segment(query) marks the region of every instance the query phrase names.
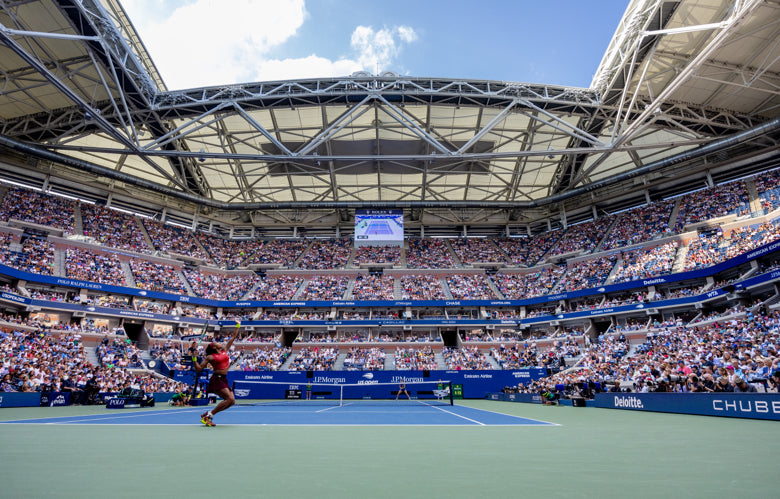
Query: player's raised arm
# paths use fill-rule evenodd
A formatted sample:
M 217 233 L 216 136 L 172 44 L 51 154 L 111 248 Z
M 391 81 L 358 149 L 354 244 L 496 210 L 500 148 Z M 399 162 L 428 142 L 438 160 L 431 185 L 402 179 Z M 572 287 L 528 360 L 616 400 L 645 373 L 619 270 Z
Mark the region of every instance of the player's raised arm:
M 240 329 L 241 324 L 238 320 L 236 323 L 236 327 L 231 337 L 228 341 L 226 345 L 225 350 L 229 351 L 233 343 L 237 337 Z

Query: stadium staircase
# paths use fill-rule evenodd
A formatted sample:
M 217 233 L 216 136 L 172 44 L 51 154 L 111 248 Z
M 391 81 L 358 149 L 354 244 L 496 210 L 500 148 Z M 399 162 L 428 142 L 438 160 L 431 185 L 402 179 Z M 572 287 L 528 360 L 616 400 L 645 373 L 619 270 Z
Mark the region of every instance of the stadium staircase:
M 456 253 L 452 247 L 449 241 L 445 239 L 446 240 L 443 240 L 445 248 L 448 251 L 452 258 L 454 263 L 455 263 L 455 267 L 464 267 L 463 263 L 461 262 Z
M 408 241 L 405 241 L 403 245 L 401 246 L 400 259 L 400 264 L 402 268 L 407 268 L 407 258 L 406 253 L 408 245 Z
M 197 237 L 193 236 L 192 239 L 201 252 L 206 255 L 213 259 L 213 257 L 210 253 Z
M 609 285 L 613 283 L 615 276 L 623 262 L 623 261 L 622 257 L 619 257 L 616 262 L 612 269 L 607 277 L 604 282 L 604 285 Z
M 395 357 L 393 353 L 391 352 L 392 353 L 387 353 L 385 357 L 384 369 L 387 370 L 394 370 L 395 368 Z
M 290 367 L 297 355 L 293 352 L 286 358 L 284 363 L 280 366 L 278 370 L 280 371 L 284 371 L 289 370 Z
M 749 198 L 749 206 L 752 213 L 758 213 L 762 211 L 761 200 L 756 188 L 753 178 L 748 178 L 744 179 Z
M 304 278 L 303 281 L 297 290 L 296 290 L 291 299 L 294 300 L 299 300 L 301 295 L 302 295 L 307 286 L 310 281 L 310 278 Z M 253 293 L 256 288 L 260 285 L 259 281 L 258 284 L 253 288 L 252 293 Z
M 53 264 L 54 268 L 53 271 L 55 276 L 65 276 L 65 256 L 66 250 L 61 248 L 55 250 L 54 255 L 54 259 Z
M 452 300 L 453 296 L 445 278 L 440 276 L 439 280 L 440 280 L 443 291 L 447 300 Z
M 139 230 L 143 236 L 145 241 L 149 247 L 153 250 L 158 250 L 160 249 L 155 247 L 140 217 L 136 215 L 133 217 L 137 225 Z
M 352 298 L 352 294 L 356 281 L 356 277 L 351 277 L 347 285 L 347 287 L 342 298 L 342 299 L 347 300 L 353 299 Z
M 241 300 L 243 300 L 247 299 L 252 296 L 258 287 L 260 286 L 261 282 L 259 279 L 242 297 L 241 295 Z
M 487 276 L 487 281 L 490 288 L 493 292 L 496 297 L 501 300 L 505 299 L 504 295 L 501 292 L 498 287 L 490 276 Z
M 607 238 L 615 226 L 619 222 L 620 216 L 617 216 L 609 226 L 606 231 L 604 231 L 603 235 L 594 249 L 591 253 L 596 253 L 600 251 L 603 243 Z
M 99 360 L 97 354 L 97 346 L 94 347 L 84 348 L 84 352 L 86 357 L 87 362 L 94 366 L 99 366 Z
M 345 264 L 345 268 L 351 268 L 353 265 L 354 259 L 356 255 L 357 248 L 353 247 L 351 250 L 350 255 L 346 263 Z
M 133 287 L 133 288 L 137 287 L 130 265 L 128 261 L 121 261 L 121 266 L 123 270 L 125 275 L 126 281 L 128 287 Z
M 403 290 L 401 284 L 401 280 L 398 278 L 394 278 L 393 284 L 393 288 L 394 300 L 398 300 L 402 299 L 403 294 Z
M 192 288 L 189 282 L 183 272 L 183 271 L 179 270 L 175 273 L 181 281 L 187 291 L 188 296 L 196 296 L 196 294 Z
M 347 356 L 347 353 L 339 353 L 334 363 L 332 370 L 337 371 L 343 371 L 344 369 L 344 362 Z
M 306 247 L 295 260 L 290 267 L 291 268 L 299 268 L 300 264 L 304 257 L 314 244 L 314 240 L 310 241 Z
M 436 369 L 439 370 L 445 370 L 447 369 L 447 365 L 442 353 L 439 351 L 434 354 L 434 359 L 436 362 Z
M 500 370 L 502 369 L 495 358 L 491 355 L 489 351 L 487 353 L 483 352 L 485 361 L 492 367 L 490 368 L 496 370 Z
M 74 231 L 76 235 L 84 235 L 83 226 L 83 218 L 81 208 L 81 204 L 76 202 L 74 209 Z
M 678 248 L 674 263 L 673 262 L 672 273 L 677 273 L 682 272 L 684 267 L 689 249 L 688 245 L 683 245 Z
M 668 227 L 672 229 L 675 225 L 678 217 L 682 197 L 678 197 L 676 200 L 670 216 Z

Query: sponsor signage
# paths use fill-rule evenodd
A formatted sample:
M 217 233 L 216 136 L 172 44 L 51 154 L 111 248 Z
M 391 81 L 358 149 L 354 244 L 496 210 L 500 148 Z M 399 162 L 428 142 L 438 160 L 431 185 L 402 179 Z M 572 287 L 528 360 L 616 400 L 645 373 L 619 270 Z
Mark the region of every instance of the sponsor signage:
M 770 393 L 726 393 L 648 393 L 644 394 L 636 393 L 617 394 L 613 393 L 597 393 L 592 405 L 596 407 L 632 410 L 730 417 L 773 420 L 780 421 L 780 394 Z
M 106 409 L 124 409 L 125 407 L 126 399 L 122 398 L 111 398 L 106 400 Z
M 40 405 L 41 401 L 41 393 L 4 392 L 0 392 L 0 408 L 15 407 L 36 407 Z
M 464 398 L 483 398 L 490 393 L 500 392 L 503 388 L 529 382 L 547 376 L 547 371 L 543 368 L 530 368 L 518 370 L 490 370 L 482 371 L 460 370 L 402 371 L 314 371 L 311 378 L 306 377 L 306 371 L 228 371 L 228 382 L 241 381 L 264 381 L 282 383 L 278 385 L 256 385 L 239 383 L 236 387 L 236 398 L 285 398 L 285 390 L 296 390 L 309 383 L 316 384 L 345 384 L 372 385 L 380 383 L 398 383 L 433 382 L 441 380 L 452 382 L 455 396 L 459 390 Z M 175 380 L 191 383 L 192 375 L 190 371 L 177 371 Z M 375 394 L 376 398 L 388 398 L 392 394 L 388 391 Z M 323 398 L 338 397 L 338 389 Z M 393 387 L 381 387 L 386 390 Z M 345 399 L 350 395 L 345 392 Z
M 45 407 L 65 406 L 70 405 L 71 392 L 48 392 L 46 393 L 41 393 L 40 402 L 40 406 Z

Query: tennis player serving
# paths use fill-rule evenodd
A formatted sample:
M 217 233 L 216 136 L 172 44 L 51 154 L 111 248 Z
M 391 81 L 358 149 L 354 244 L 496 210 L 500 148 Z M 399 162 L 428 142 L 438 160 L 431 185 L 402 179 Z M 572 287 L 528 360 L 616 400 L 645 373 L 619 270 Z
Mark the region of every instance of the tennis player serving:
M 215 408 L 201 415 L 201 422 L 205 425 L 211 427 L 216 426 L 212 420 L 213 416 L 218 413 L 227 409 L 235 404 L 235 398 L 227 379 L 227 374 L 230 363 L 229 350 L 238 335 L 241 322 L 237 322 L 235 331 L 224 347 L 219 342 L 212 342 L 206 348 L 206 355 L 202 363 L 198 363 L 196 358 L 193 359 L 194 367 L 197 373 L 199 373 L 210 364 L 213 370 L 213 373 L 209 381 L 206 391 L 208 393 L 214 393 L 223 399 Z

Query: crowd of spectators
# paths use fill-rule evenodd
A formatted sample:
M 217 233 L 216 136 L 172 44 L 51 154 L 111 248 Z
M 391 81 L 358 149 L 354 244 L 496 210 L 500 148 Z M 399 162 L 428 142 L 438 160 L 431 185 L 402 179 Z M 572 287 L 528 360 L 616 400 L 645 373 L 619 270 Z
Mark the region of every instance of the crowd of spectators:
M 692 270 L 711 266 L 744 253 L 771 242 L 780 239 L 780 224 L 772 222 L 765 222 L 760 224 L 735 228 L 725 235 L 720 227 L 714 230 L 700 233 L 698 237 L 692 239 L 688 246 L 684 270 Z
M 345 268 L 348 262 L 352 251 L 351 240 L 347 238 L 338 238 L 340 239 L 322 240 L 314 240 L 304 254 L 299 263 L 299 268 L 312 270 L 331 269 L 340 269 Z
M 221 274 L 189 269 L 184 269 L 183 273 L 194 293 L 198 296 L 205 298 L 220 300 L 241 300 L 255 285 L 258 281 L 258 277 L 254 274 L 246 274 L 229 276 Z
M 558 229 L 537 234 L 528 239 L 526 245 L 525 257 L 519 263 L 525 263 L 525 265 L 530 267 L 536 265 L 557 243 L 563 234 L 562 230 Z
M 477 346 L 463 346 L 460 348 L 453 348 L 443 347 L 442 354 L 448 370 L 489 370 L 494 368 L 482 351 Z
M 392 276 L 363 274 L 358 274 L 355 279 L 352 290 L 352 299 L 357 300 L 394 300 L 394 279 Z
M 402 291 L 402 300 L 443 300 L 447 298 L 443 288 L 440 276 L 427 274 L 419 275 L 407 275 L 401 276 L 400 280 Z
M 152 343 L 150 346 L 149 354 L 152 359 L 165 362 L 170 369 L 181 370 L 188 368 L 183 364 L 183 355 L 181 342 L 175 342 L 168 340 L 161 343 L 159 342 Z
M 139 356 L 139 349 L 128 339 L 123 339 L 115 338 L 111 340 L 106 335 L 96 349 L 96 353 L 101 366 L 111 368 L 115 367 L 124 368 L 138 368 L 143 366 Z
M 754 180 L 761 204 L 763 209 L 767 211 L 777 209 L 780 205 L 780 168 L 754 176 Z
M 495 299 L 496 297 L 490 286 L 488 277 L 483 274 L 448 274 L 446 278 L 447 285 L 454 299 L 469 299 L 474 300 L 489 299 Z
M 576 252 L 590 252 L 595 249 L 615 220 L 616 216 L 612 215 L 568 227 L 561 237 L 551 249 L 548 255 L 553 256 Z
M 197 240 L 193 231 L 168 224 L 164 224 L 150 219 L 144 219 L 143 224 L 155 248 L 160 251 L 193 257 L 204 261 L 205 262 L 210 260 L 208 256 L 201 247 Z
M 110 392 L 116 393 L 126 387 L 131 387 L 141 389 L 148 393 L 155 392 L 174 392 L 183 388 L 182 384 L 168 378 L 159 378 L 146 374 L 138 374 L 113 364 L 98 366 L 90 364 L 86 356 L 80 333 L 76 331 L 71 332 L 69 328 L 62 328 L 58 333 L 45 330 L 0 332 L 0 391 L 72 392 L 71 403 L 95 402 L 87 398 L 87 393 Z
M 0 241 L 0 263 L 27 272 L 44 275 L 54 275 L 55 271 L 55 249 L 53 245 L 46 240 L 32 237 L 22 237 L 21 246 L 18 250 L 13 250 L 13 238 L 9 235 L 5 235 L 2 241 Z
M 303 347 L 298 353 L 289 366 L 289 370 L 298 371 L 325 371 L 332 370 L 334 364 L 337 359 L 339 351 L 337 347 L 322 348 L 318 346 L 313 347 Z
M 100 244 L 109 247 L 122 250 L 127 250 L 146 254 L 150 254 L 152 250 L 149 246 L 134 215 L 107 208 L 103 206 L 87 204 L 81 204 L 81 211 L 82 226 L 84 235 L 92 238 Z
M 73 200 L 58 196 L 18 187 L 10 187 L 6 191 L 0 204 L 0 219 L 7 221 L 13 219 L 60 229 L 67 235 L 74 233 L 75 217 L 75 208 L 76 204 Z
M 389 263 L 393 265 L 400 265 L 401 259 L 401 246 L 363 246 L 355 249 L 355 255 L 353 259 L 353 265 L 358 266 L 362 264 L 374 263 L 381 264 Z
M 732 258 L 766 244 L 774 241 L 780 239 L 780 223 L 766 222 L 756 226 L 742 227 L 734 229 L 730 232 L 725 257 L 727 259 Z
M 617 220 L 602 242 L 600 248 L 604 251 L 648 241 L 658 236 L 669 232 L 669 222 L 676 200 L 670 200 L 660 201 L 626 211 L 620 214 Z
M 291 300 L 304 281 L 303 277 L 288 275 L 270 275 L 257 281 L 257 286 L 246 299 L 255 300 L 267 301 L 280 300 Z
M 308 281 L 305 288 L 300 295 L 300 300 L 339 300 L 343 299 L 349 280 L 349 276 L 338 276 L 324 275 L 322 276 L 312 276 Z
M 247 255 L 242 261 L 240 265 L 245 266 L 256 264 L 274 264 L 286 267 L 291 268 L 296 261 L 306 249 L 309 245 L 309 241 L 305 239 L 274 239 L 269 241 L 259 242 L 251 245 L 252 252 L 246 253 L 246 250 L 241 251 Z
M 263 241 L 255 240 L 226 239 L 222 237 L 202 232 L 196 232 L 195 236 L 208 253 L 213 261 L 219 265 L 229 269 L 233 269 L 241 266 L 248 256 L 254 253 L 263 245 Z
M 568 265 L 566 272 L 558 282 L 555 288 L 554 292 L 567 292 L 597 287 L 603 284 L 614 267 L 617 260 L 617 255 L 611 255 L 590 260 L 582 261 Z
M 553 368 L 559 368 L 564 365 L 566 358 L 575 358 L 581 354 L 581 349 L 575 339 L 569 338 L 568 339 L 556 340 L 545 349 L 540 347 L 534 342 L 515 343 L 507 345 L 503 343 L 490 349 L 490 354 L 502 369 L 516 369 L 532 367 Z
M 550 294 L 566 271 L 566 266 L 555 266 L 540 269 L 534 272 L 524 273 L 507 273 L 499 272 L 493 276 L 495 283 L 505 299 L 517 300 L 522 299 Z
M 624 282 L 641 279 L 652 276 L 658 276 L 671 274 L 679 245 L 677 241 L 673 241 L 650 249 L 639 249 L 621 253 L 621 257 L 622 261 L 619 265 L 614 275 L 614 283 Z
M 490 239 L 484 238 L 457 238 L 449 241 L 452 248 L 459 261 L 464 265 L 474 263 L 485 262 L 506 263 L 506 256 Z
M 396 347 L 394 354 L 394 370 L 436 370 L 438 367 L 433 348 L 429 346 L 419 348 L 408 348 Z
M 119 286 L 126 286 L 126 276 L 121 262 L 116 254 L 93 251 L 84 248 L 66 247 L 64 264 L 65 270 L 65 275 L 70 278 L 86 281 Z
M 289 347 L 275 347 L 271 348 L 265 347 L 243 351 L 241 356 L 234 365 L 233 369 L 241 371 L 275 371 L 280 369 L 287 360 L 292 351 Z
M 136 285 L 139 288 L 155 291 L 186 295 L 187 291 L 179 276 L 179 270 L 169 265 L 157 263 L 149 261 L 132 258 L 129 262 Z
M 590 346 L 584 356 L 578 376 L 584 380 L 598 382 L 603 386 L 611 383 L 618 390 L 645 392 L 700 392 L 747 391 L 751 385 L 765 389 L 770 376 L 780 368 L 780 312 L 759 311 L 755 314 L 703 324 L 682 325 L 677 321 L 669 321 L 663 324 L 654 324 L 645 341 L 637 347 L 634 354 L 626 355 L 629 346 L 619 344 L 614 337 L 608 337 Z M 769 382 L 769 389 L 777 391 L 777 385 Z M 748 384 L 738 388 L 742 379 Z
M 749 196 L 744 181 L 739 180 L 727 184 L 723 184 L 684 195 L 681 199 L 676 221 L 674 228 L 675 232 L 681 232 L 685 226 L 736 212 L 740 213 L 748 209 Z
M 347 370 L 383 370 L 385 365 L 385 353 L 383 348 L 374 347 L 370 348 L 365 348 L 353 347 L 348 350 L 344 359 L 344 368 Z
M 452 268 L 455 266 L 454 261 L 445 241 L 441 239 L 432 239 L 410 238 L 408 241 L 409 246 L 406 252 L 406 267 L 412 269 L 437 269 Z

